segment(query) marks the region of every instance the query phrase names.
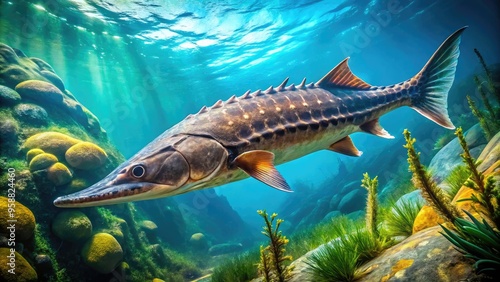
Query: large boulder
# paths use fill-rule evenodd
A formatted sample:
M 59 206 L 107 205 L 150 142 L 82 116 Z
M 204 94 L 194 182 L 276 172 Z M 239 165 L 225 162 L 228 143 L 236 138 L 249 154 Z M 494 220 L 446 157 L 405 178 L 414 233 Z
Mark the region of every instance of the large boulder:
M 14 114 L 17 119 L 24 123 L 29 124 L 33 126 L 42 126 L 47 125 L 48 121 L 48 115 L 45 109 L 37 105 L 28 103 L 23 103 L 15 106 L 14 110 Z
M 429 168 L 432 173 L 433 177 L 438 183 L 443 181 L 457 165 L 463 164 L 460 155 L 463 151 L 457 138 L 455 138 L 442 148 L 432 159 L 430 163 Z M 467 131 L 466 131 L 464 135 L 472 156 L 477 158 L 485 146 L 487 142 L 481 129 L 478 123 L 476 124 Z
M 358 188 L 354 190 L 353 190 L 342 197 L 342 198 L 338 206 L 338 210 L 345 214 L 364 209 L 366 205 L 366 195 L 367 193 L 365 189 Z
M 95 169 L 100 167 L 105 163 L 107 159 L 107 155 L 105 151 L 98 146 L 92 143 L 88 142 L 82 142 L 77 144 L 76 144 L 68 149 L 65 154 L 66 161 L 73 167 L 78 169 L 89 170 Z
M 7 238 L 11 237 L 10 236 L 10 229 L 7 228 L 12 224 L 8 221 L 16 218 L 15 227 L 15 238 L 16 242 L 22 242 L 27 240 L 31 238 L 34 232 L 36 224 L 35 217 L 31 210 L 19 202 L 18 201 L 14 202 L 9 198 L 0 196 L 0 234 L 5 233 Z
M 6 86 L 0 85 L 0 105 L 5 106 L 3 105 L 7 106 L 14 105 L 20 102 L 21 98 L 21 97 L 17 92 L 10 88 Z
M 61 212 L 55 217 L 52 223 L 52 232 L 58 237 L 62 240 L 72 242 L 78 242 L 86 239 L 90 237 L 92 233 L 92 224 L 89 218 L 83 213 L 79 211 L 74 211 L 70 210 Z
M 119 243 L 112 235 L 105 233 L 97 233 L 90 238 L 84 245 L 81 251 L 81 254 L 83 261 L 86 265 L 100 273 L 106 274 L 112 272 L 119 264 L 123 257 L 123 251 Z
M 10 248 L 0 248 L 0 281 L 9 282 L 33 282 L 38 281 L 38 276 L 36 272 L 26 259 L 18 252 L 11 252 Z M 8 271 L 13 269 L 14 273 Z M 14 259 L 11 258 L 14 257 Z
M 31 171 L 35 171 L 44 169 L 48 168 L 54 164 L 58 162 L 58 160 L 56 156 L 52 154 L 46 153 L 42 153 L 33 157 L 29 163 L 29 167 Z
M 24 148 L 29 150 L 36 148 L 41 149 L 48 153 L 54 154 L 59 158 L 64 159 L 65 154 L 68 149 L 81 141 L 67 135 L 57 132 L 43 132 L 34 135 L 30 137 L 26 140 L 24 144 Z
M 48 82 L 43 81 L 39 80 L 27 80 L 18 84 L 15 88 L 16 92 L 20 94 L 22 98 L 34 101 L 42 105 L 61 105 L 64 99 L 64 95 L 59 88 Z
M 70 170 L 63 163 L 57 162 L 48 168 L 47 173 L 47 179 L 51 181 L 55 186 L 59 186 L 67 184 L 72 181 L 72 174 Z

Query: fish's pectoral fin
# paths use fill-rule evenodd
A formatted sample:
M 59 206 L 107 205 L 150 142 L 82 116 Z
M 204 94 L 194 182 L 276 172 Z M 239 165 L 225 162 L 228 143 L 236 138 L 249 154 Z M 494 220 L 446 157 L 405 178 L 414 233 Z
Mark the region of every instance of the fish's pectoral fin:
M 351 156 L 356 156 L 358 157 L 362 155 L 362 152 L 357 149 L 353 143 L 351 138 L 348 136 L 344 137 L 344 138 L 329 146 L 329 150 L 339 153 Z
M 345 59 L 335 67 L 321 79 L 316 83 L 317 86 L 324 87 L 337 87 L 348 88 L 363 89 L 367 89 L 371 87 L 371 85 L 365 82 L 355 75 L 353 74 L 348 65 L 348 61 L 349 57 Z
M 378 118 L 375 119 L 367 122 L 361 125 L 360 128 L 363 131 L 384 138 L 390 139 L 394 139 L 395 137 L 390 134 L 380 125 L 379 120 Z
M 237 156 L 233 162 L 233 164 L 244 171 L 250 176 L 272 187 L 282 191 L 289 192 L 293 192 L 285 180 L 282 176 L 277 170 L 274 165 L 274 155 L 272 152 L 261 150 L 255 150 L 251 151 L 245 152 Z

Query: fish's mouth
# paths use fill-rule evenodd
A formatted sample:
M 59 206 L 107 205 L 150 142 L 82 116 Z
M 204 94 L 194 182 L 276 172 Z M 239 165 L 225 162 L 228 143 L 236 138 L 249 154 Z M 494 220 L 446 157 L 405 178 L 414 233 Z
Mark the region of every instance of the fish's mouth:
M 102 184 L 99 182 L 81 191 L 56 198 L 53 202 L 55 206 L 65 208 L 73 208 L 88 207 L 108 205 L 123 203 L 132 201 L 145 200 L 160 197 L 160 195 L 156 195 L 158 190 L 170 190 L 168 185 L 161 185 L 153 183 L 142 182 L 134 183 L 128 183 L 113 185 Z

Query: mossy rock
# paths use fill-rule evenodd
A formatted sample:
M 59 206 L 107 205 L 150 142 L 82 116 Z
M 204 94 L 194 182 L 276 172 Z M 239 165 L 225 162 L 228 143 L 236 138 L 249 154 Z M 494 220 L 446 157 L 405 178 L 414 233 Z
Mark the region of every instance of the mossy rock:
M 27 139 L 24 144 L 24 149 L 31 149 L 38 148 L 44 150 L 45 152 L 53 154 L 60 158 L 63 158 L 67 150 L 74 145 L 82 141 L 64 134 L 56 132 L 42 132 L 44 133 L 39 133 L 32 136 Z
M 36 148 L 34 149 L 32 149 L 27 152 L 26 157 L 27 162 L 30 163 L 33 158 L 38 155 L 45 153 L 43 150 Z
M 15 146 L 17 146 L 18 133 L 20 128 L 19 127 L 18 123 L 15 119 L 8 117 L 1 117 L 0 124 L 0 143 L 2 144 L 2 148 L 4 148 L 8 147 L 12 149 Z
M 88 142 L 82 142 L 73 146 L 66 151 L 65 157 L 68 164 L 75 168 L 85 170 L 90 170 L 95 169 L 101 167 L 105 163 L 107 159 L 107 155 L 105 151 L 98 146 L 92 143 Z
M 417 215 L 414 221 L 412 234 L 413 233 L 414 234 L 428 228 L 441 224 L 445 223 L 445 222 L 441 217 L 431 206 L 425 205 L 424 205 Z
M 205 235 L 202 233 L 196 233 L 192 235 L 189 241 L 191 246 L 195 249 L 198 250 L 207 250 L 209 246 L 208 247 L 208 242 Z
M 159 278 L 155 278 L 151 281 L 154 282 L 164 282 L 166 281 Z
M 57 186 L 61 186 L 69 183 L 72 179 L 72 174 L 70 170 L 63 164 L 59 162 L 57 162 L 48 168 L 47 174 L 47 178 L 55 185 Z
M 41 105 L 61 105 L 64 97 L 62 92 L 57 87 L 50 83 L 45 81 L 37 80 L 31 80 L 31 79 L 22 82 L 15 86 L 15 90 L 20 94 L 23 99 L 27 99 L 35 101 Z
M 11 224 L 7 221 L 11 219 L 16 219 L 15 226 L 15 235 L 16 242 L 22 242 L 27 240 L 31 238 L 34 232 L 36 224 L 35 217 L 31 210 L 19 202 L 17 200 L 15 203 L 11 201 L 9 203 L 9 198 L 0 196 L 0 227 L 1 233 L 9 232 L 8 231 L 7 227 Z M 9 213 L 9 205 L 15 204 L 14 208 L 15 212 L 14 217 L 11 217 L 11 213 Z
M 14 110 L 14 114 L 16 118 L 22 122 L 31 126 L 42 126 L 47 125 L 48 121 L 48 115 L 45 109 L 37 105 L 29 103 L 23 103 L 15 106 Z
M 0 85 L 0 105 L 5 106 L 9 106 L 14 105 L 20 102 L 21 100 L 21 96 L 14 90 L 6 86 Z
M 63 82 L 61 78 L 56 74 L 52 71 L 46 70 L 41 70 L 40 73 L 42 76 L 48 80 L 55 86 L 60 90 L 64 92 L 65 91 L 65 87 Z
M 90 237 L 92 233 L 92 224 L 89 218 L 83 213 L 79 211 L 63 211 L 58 214 L 55 218 L 52 224 L 52 231 L 56 236 L 62 240 L 72 242 L 76 242 L 84 240 Z
M 65 195 L 66 193 L 68 194 L 77 192 L 82 190 L 90 186 L 90 184 L 86 179 L 80 178 L 73 178 L 70 184 L 65 190 Z
M 38 276 L 36 272 L 33 268 L 28 262 L 21 254 L 17 252 L 11 253 L 9 248 L 0 248 L 0 281 L 9 282 L 32 282 L 38 281 Z M 11 267 L 9 263 L 13 262 L 14 270 L 15 274 L 10 273 L 9 270 Z M 7 256 L 15 256 L 15 262 L 11 261 L 11 259 Z
M 58 162 L 58 160 L 56 156 L 52 154 L 47 153 L 43 153 L 37 155 L 30 161 L 29 166 L 30 171 L 35 171 L 45 169 L 49 167 Z
M 148 234 L 151 235 L 157 234 L 156 233 L 159 227 L 152 221 L 148 220 L 144 220 L 140 222 L 139 227 Z
M 123 251 L 119 243 L 112 235 L 105 233 L 97 233 L 87 240 L 81 251 L 81 255 L 84 263 L 88 266 L 100 273 L 106 274 L 112 272 L 119 264 L 123 257 Z

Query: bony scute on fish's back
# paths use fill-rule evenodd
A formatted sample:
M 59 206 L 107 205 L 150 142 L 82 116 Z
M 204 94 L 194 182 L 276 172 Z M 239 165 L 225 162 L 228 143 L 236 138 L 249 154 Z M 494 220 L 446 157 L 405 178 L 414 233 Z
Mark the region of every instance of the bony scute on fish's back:
M 305 80 L 297 86 L 286 86 L 287 79 L 278 87 L 252 93 L 248 92 L 238 98 L 232 97 L 226 102 L 218 101 L 211 108 L 204 107 L 196 115 L 191 115 L 162 134 L 130 159 L 117 168 L 101 181 L 86 189 L 70 195 L 58 197 L 53 203 L 60 207 L 83 207 L 105 205 L 177 195 L 191 191 L 212 187 L 239 180 L 249 176 L 259 180 L 276 189 L 291 192 L 290 187 L 275 166 L 319 150 L 326 149 L 352 156 L 360 156 L 361 152 L 353 144 L 349 134 L 356 132 L 365 132 L 386 138 L 394 138 L 379 125 L 379 116 L 402 106 L 411 107 L 427 118 L 446 128 L 454 129 L 447 112 L 447 94 L 453 82 L 459 54 L 460 37 L 466 26 L 448 37 L 432 56 L 419 73 L 410 79 L 395 85 L 379 87 L 370 85 L 353 74 L 347 64 L 348 59 L 344 60 L 317 82 L 306 85 Z

